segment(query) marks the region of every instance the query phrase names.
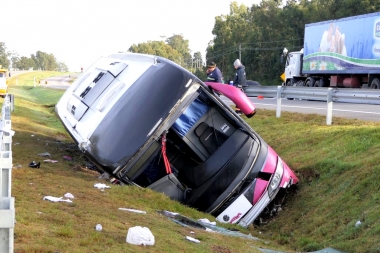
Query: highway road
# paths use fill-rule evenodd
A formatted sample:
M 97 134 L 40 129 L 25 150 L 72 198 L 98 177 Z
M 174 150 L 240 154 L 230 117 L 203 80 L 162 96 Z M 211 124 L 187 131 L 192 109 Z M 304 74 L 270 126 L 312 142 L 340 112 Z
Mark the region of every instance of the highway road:
M 333 108 L 332 117 L 339 117 L 348 118 L 371 121 L 375 121 L 380 122 L 380 105 L 359 104 L 347 103 L 343 103 L 333 102 Z M 311 114 L 327 115 L 327 102 L 317 101 L 312 101 L 302 100 L 294 99 L 296 100 L 281 99 L 281 111 L 293 112 Z M 266 98 L 260 99 L 256 97 L 250 97 L 250 99 L 258 109 L 276 110 L 277 104 L 277 98 Z M 227 98 L 223 97 L 223 101 L 224 101 L 228 104 L 234 104 Z
M 333 107 L 332 118 L 337 117 L 350 118 L 369 121 L 375 121 L 380 122 L 380 105 L 358 104 L 333 102 Z M 302 100 L 294 99 L 296 100 L 281 99 L 281 111 L 293 112 L 311 114 L 327 115 L 327 102 Z M 67 89 L 70 85 L 69 81 L 71 77 L 67 76 L 60 76 L 48 78 L 46 87 L 58 89 Z M 257 109 L 277 110 L 276 109 L 277 98 L 266 98 L 260 99 L 256 97 L 250 97 L 250 99 L 255 105 Z M 222 99 L 226 104 L 233 105 L 232 101 L 222 95 Z M 78 77 L 81 74 L 77 74 Z

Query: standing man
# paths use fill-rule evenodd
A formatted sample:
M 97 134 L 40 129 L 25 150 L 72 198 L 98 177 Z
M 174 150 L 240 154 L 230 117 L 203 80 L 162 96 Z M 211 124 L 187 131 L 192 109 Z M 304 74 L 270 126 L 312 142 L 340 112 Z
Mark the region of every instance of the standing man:
M 222 83 L 222 74 L 218 67 L 216 66 L 215 62 L 210 62 L 206 71 L 207 77 L 207 81 L 210 82 Z
M 245 66 L 243 65 L 242 64 L 239 59 L 236 59 L 233 65 L 235 66 L 236 72 L 235 77 L 233 82 L 234 86 L 243 91 L 243 87 L 247 85 L 246 82 L 246 77 Z M 235 112 L 240 115 L 241 113 L 240 108 L 236 107 L 236 111 Z
M 234 66 L 236 70 L 236 72 L 234 80 L 234 86 L 240 89 L 242 89 L 242 87 L 246 86 L 246 77 L 245 66 L 243 65 L 242 64 L 239 59 L 236 59 L 234 63 Z

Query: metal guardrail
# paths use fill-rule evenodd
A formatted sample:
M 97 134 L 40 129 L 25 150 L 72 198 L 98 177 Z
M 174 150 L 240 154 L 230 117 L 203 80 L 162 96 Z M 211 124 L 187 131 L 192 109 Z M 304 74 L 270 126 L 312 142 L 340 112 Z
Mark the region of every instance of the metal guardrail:
M 332 120 L 332 110 L 333 102 L 340 102 L 364 104 L 380 104 L 380 90 L 376 89 L 363 89 L 341 88 L 305 87 L 301 86 L 253 86 L 245 88 L 245 92 L 248 97 L 258 96 L 269 97 L 273 97 L 277 98 L 276 117 L 280 117 L 281 113 L 281 98 L 294 99 L 301 99 L 323 101 L 327 101 L 327 107 L 326 124 L 331 126 Z
M 15 201 L 14 197 L 11 197 L 12 161 L 12 137 L 15 133 L 11 129 L 11 110 L 12 112 L 14 103 L 12 95 L 8 94 L 4 99 L 4 101 L 1 113 L 0 128 L 0 253 L 10 253 L 14 252 L 14 236 L 15 214 L 15 206 L 14 208 Z

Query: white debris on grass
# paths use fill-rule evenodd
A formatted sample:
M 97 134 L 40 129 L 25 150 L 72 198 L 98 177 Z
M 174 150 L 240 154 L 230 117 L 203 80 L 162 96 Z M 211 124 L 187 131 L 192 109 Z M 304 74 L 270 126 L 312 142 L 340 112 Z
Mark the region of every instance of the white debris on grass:
M 97 224 L 95 227 L 96 231 L 102 231 L 102 225 L 101 224 Z
M 55 160 L 47 159 L 42 161 L 52 163 L 56 163 L 59 161 Z
M 42 199 L 44 200 L 48 200 L 54 202 L 67 202 L 71 203 L 73 202 L 69 199 L 63 199 L 63 197 L 56 197 L 50 196 L 46 196 Z
M 127 211 L 136 213 L 145 214 L 146 214 L 146 211 L 136 210 L 137 209 L 122 208 L 118 208 L 118 210 Z
M 50 153 L 46 152 L 38 154 L 40 156 L 49 157 L 52 155 Z
M 101 183 L 97 183 L 93 185 L 95 186 L 93 187 L 100 189 L 110 188 L 112 187 L 105 185 L 107 184 Z
M 193 242 L 197 243 L 201 243 L 200 242 L 199 240 L 189 236 L 186 236 L 186 239 Z
M 212 222 L 206 218 L 201 218 L 203 219 L 199 219 L 198 221 L 208 224 L 212 225 L 216 225 L 216 222 Z
M 126 242 L 131 244 L 138 245 L 145 245 L 143 246 L 150 245 L 154 245 L 155 241 L 155 238 L 151 232 L 147 227 L 136 226 L 134 227 L 129 228 L 126 239 Z
M 74 199 L 74 195 L 68 192 L 69 193 L 65 193 L 64 196 L 66 198 L 70 199 Z

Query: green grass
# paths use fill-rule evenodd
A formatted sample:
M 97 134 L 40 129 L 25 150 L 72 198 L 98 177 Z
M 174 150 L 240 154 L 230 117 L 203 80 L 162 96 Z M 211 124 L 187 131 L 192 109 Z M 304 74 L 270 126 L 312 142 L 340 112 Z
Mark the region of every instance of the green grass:
M 20 76 L 17 87 L 10 79 L 10 93 L 15 94 L 15 109 L 12 113 L 12 129 L 16 131 L 13 141 L 13 163 L 23 167 L 13 170 L 12 194 L 16 201 L 15 252 L 189 252 L 258 252 L 256 246 L 290 252 L 302 252 L 319 250 L 328 246 L 346 252 L 379 252 L 380 209 L 380 124 L 358 120 L 334 118 L 332 126 L 326 126 L 324 116 L 282 112 L 281 118 L 276 118 L 275 111 L 261 110 L 252 118 L 246 120 L 298 175 L 300 182 L 296 191 L 289 195 L 282 211 L 265 225 L 251 226 L 246 229 L 235 226 L 225 226 L 239 229 L 244 233 L 259 237 L 262 241 L 255 242 L 179 226 L 156 212 L 156 210 L 170 210 L 195 219 L 204 218 L 214 220 L 212 216 L 184 206 L 150 190 L 127 186 L 117 186 L 98 179 L 99 174 L 84 168 L 86 161 L 55 115 L 54 106 L 64 91 L 33 87 L 33 73 L 28 76 Z M 156 239 L 155 245 L 146 247 L 130 245 L 125 241 L 128 228 L 133 226 L 149 227 Z M 45 196 L 62 196 L 68 191 L 75 196 L 74 203 L 54 203 L 41 199 Z M 40 169 L 27 168 L 30 162 L 44 160 L 38 153 L 49 152 L 58 163 L 43 163 Z M 116 210 L 120 207 L 131 208 L 147 211 L 146 215 L 130 213 Z M 101 191 L 92 187 L 97 182 L 108 183 L 112 188 Z M 201 244 L 194 244 L 184 239 L 187 234 L 201 240 Z M 97 223 L 103 224 L 103 232 L 96 232 L 94 228 Z M 74 158 L 73 162 L 62 159 L 65 154 Z M 362 222 L 361 227 L 354 227 L 357 220 Z

